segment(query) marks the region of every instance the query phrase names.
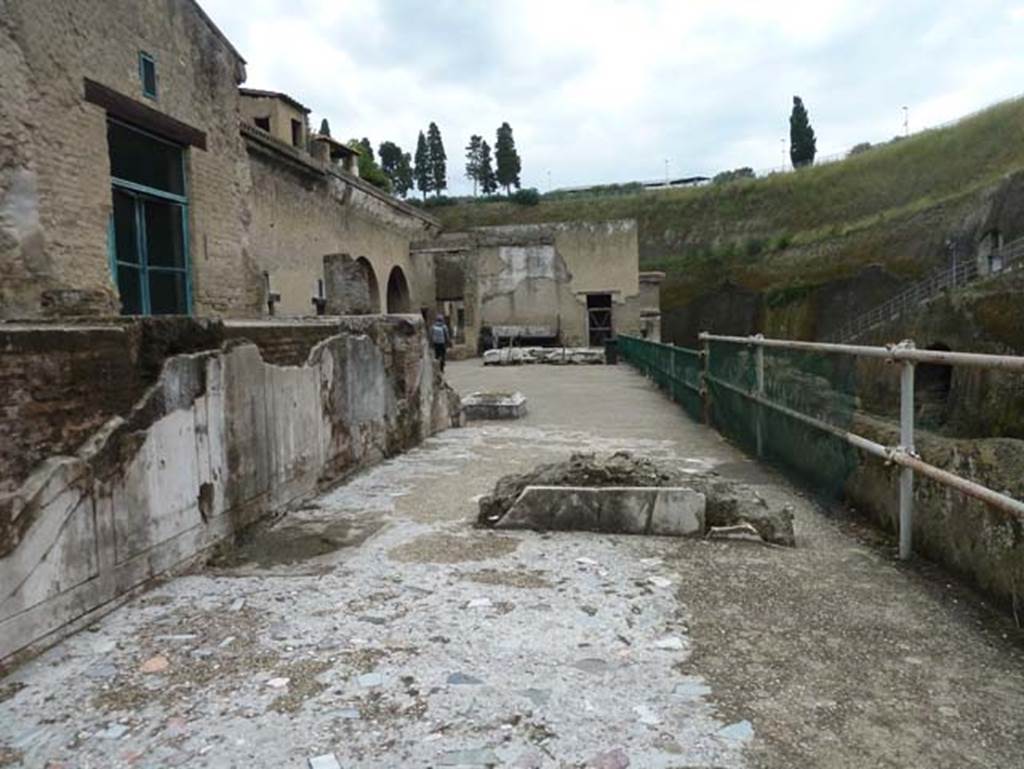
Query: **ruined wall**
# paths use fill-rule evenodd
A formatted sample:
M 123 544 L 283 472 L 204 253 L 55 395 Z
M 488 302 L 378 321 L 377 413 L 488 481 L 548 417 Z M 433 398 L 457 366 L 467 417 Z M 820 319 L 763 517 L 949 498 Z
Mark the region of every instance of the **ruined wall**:
M 914 550 L 965 577 L 1001 601 L 1018 605 L 1024 590 L 1024 521 L 1014 515 L 997 510 L 919 475 L 915 477 L 913 535 Z M 1004 438 L 957 440 L 926 433 L 918 433 L 915 442 L 919 454 L 926 461 L 1019 499 L 1024 499 L 1024 441 Z M 858 508 L 893 533 L 898 532 L 900 468 L 860 452 L 859 462 L 845 485 L 846 497 Z M 899 441 L 898 427 L 861 415 L 854 421 L 853 430 L 885 445 L 897 445 Z
M 413 254 L 443 264 L 438 299 L 464 299 L 467 313 L 466 346 L 474 350 L 483 327 L 518 326 L 554 330 L 567 345 L 587 345 L 586 293 L 607 293 L 612 294 L 614 327 L 617 333 L 640 334 L 643 310 L 657 311 L 657 290 L 641 293 L 636 224 L 630 220 L 598 223 L 579 222 L 544 225 L 515 225 L 476 228 L 463 233 L 447 233 L 438 239 L 413 243 Z M 453 284 L 461 274 L 464 283 L 461 295 L 456 296 Z
M 378 307 L 387 311 L 387 282 L 392 269 L 401 268 L 410 287 L 412 310 L 434 306 L 433 272 L 431 263 L 414 263 L 409 254 L 410 241 L 437 226 L 431 218 L 331 166 L 304 155 L 246 127 L 253 183 L 251 238 L 254 260 L 270 277 L 272 290 L 282 296 L 274 314 L 296 316 L 316 314 L 311 300 L 315 293 L 317 279 L 324 279 L 324 256 L 346 253 L 354 260 L 364 256 L 372 265 L 380 294 Z
M 76 433 L 54 436 L 51 450 L 28 471 L 5 461 L 0 506 L 0 661 L 28 646 L 76 629 L 157 575 L 175 569 L 264 514 L 312 492 L 352 470 L 408 448 L 457 419 L 458 399 L 444 384 L 428 351 L 421 318 L 382 317 L 336 319 L 333 324 L 293 325 L 294 346 L 286 352 L 281 324 L 217 326 L 228 344 L 166 358 L 155 380 L 133 404 L 111 394 L 121 388 L 115 361 L 138 355 L 138 335 L 117 324 L 93 331 L 47 326 L 4 327 L 4 349 L 35 350 L 38 357 L 50 357 L 53 369 L 78 365 L 96 372 L 109 365 L 111 377 L 93 377 L 88 384 L 100 394 L 57 390 L 46 381 L 15 382 L 25 396 L 6 410 L 5 419 L 46 426 L 49 415 L 65 408 L 65 421 Z M 278 365 L 263 359 L 258 345 L 275 350 L 282 360 L 309 349 L 301 362 Z M 108 405 L 102 425 L 79 404 L 89 398 Z M 93 349 L 92 358 L 78 363 L 65 361 L 78 345 Z
M 102 3 L 3 0 L 0 14 L 0 228 L 0 318 L 114 313 L 120 308 L 108 260 L 108 222 L 112 208 L 105 110 L 84 100 L 83 78 L 88 78 L 206 133 L 207 149 L 186 149 L 194 306 L 197 313 L 257 314 L 261 302 L 259 276 L 248 257 L 246 225 L 249 178 L 244 149 L 238 133 L 238 82 L 244 78 L 243 63 L 226 41 L 207 23 L 190 0 L 111 0 Z M 138 56 L 143 49 L 157 61 L 158 100 L 145 99 L 140 82 Z

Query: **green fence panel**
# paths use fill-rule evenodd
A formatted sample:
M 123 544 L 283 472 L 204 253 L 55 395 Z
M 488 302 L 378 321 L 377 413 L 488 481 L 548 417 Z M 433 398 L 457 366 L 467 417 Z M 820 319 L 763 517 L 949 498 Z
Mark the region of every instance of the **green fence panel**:
M 703 404 L 700 394 L 701 378 L 701 358 L 698 351 L 628 336 L 618 336 L 619 356 L 649 378 L 673 400 L 681 405 L 692 418 L 701 419 Z
M 753 455 L 757 453 L 759 429 L 762 458 L 791 470 L 830 496 L 839 496 L 858 462 L 856 451 L 842 439 L 812 427 L 746 397 L 757 392 L 757 347 L 729 342 L 708 341 L 706 396 L 712 426 Z M 851 357 L 769 348 L 764 349 L 764 398 L 847 430 L 858 407 L 856 363 Z M 702 420 L 705 404 L 701 391 L 704 361 L 699 351 L 627 336 L 619 336 L 620 356 L 656 383 L 694 419 Z

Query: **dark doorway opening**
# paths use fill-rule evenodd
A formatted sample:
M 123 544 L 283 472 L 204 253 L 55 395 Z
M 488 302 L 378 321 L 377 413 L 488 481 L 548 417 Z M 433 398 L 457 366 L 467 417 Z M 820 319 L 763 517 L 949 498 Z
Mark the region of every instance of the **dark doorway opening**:
M 603 347 L 605 341 L 613 337 L 612 306 L 612 294 L 602 293 L 604 294 L 587 294 L 588 342 L 590 347 Z
M 411 303 L 409 287 L 404 273 L 400 267 L 394 267 L 389 275 L 387 287 L 387 312 L 393 314 L 407 314 L 411 312 Z
M 936 427 L 945 423 L 948 410 L 953 378 L 953 367 L 947 364 L 937 363 L 921 363 L 916 366 L 915 375 L 915 403 L 918 422 L 925 427 Z M 928 350 L 949 352 L 951 348 L 943 343 L 936 343 L 924 348 Z

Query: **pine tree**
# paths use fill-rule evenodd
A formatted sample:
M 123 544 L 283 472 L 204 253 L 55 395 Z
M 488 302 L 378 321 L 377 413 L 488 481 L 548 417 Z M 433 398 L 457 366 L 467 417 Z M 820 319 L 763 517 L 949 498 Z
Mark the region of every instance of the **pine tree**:
M 348 146 L 359 153 L 358 168 L 360 178 L 379 188 L 391 192 L 391 184 L 388 177 L 376 162 L 372 147 L 366 137 L 360 140 L 353 139 L 348 142 Z
M 506 194 L 510 194 L 510 187 L 515 186 L 518 190 L 520 186 L 520 180 L 521 162 L 515 147 L 512 129 L 506 121 L 497 130 L 497 138 L 495 151 L 497 183 L 505 188 Z
M 398 145 L 390 141 L 384 141 L 379 147 L 380 166 L 382 171 L 389 180 L 392 190 L 397 194 L 404 197 L 412 186 L 411 175 L 411 169 L 409 169 L 409 153 L 404 153 Z
M 432 181 L 432 188 L 439 197 L 442 190 L 446 189 L 447 185 L 446 176 L 446 155 L 439 129 L 435 123 L 431 122 L 428 127 L 427 142 Z
M 480 176 L 481 166 L 481 146 L 483 142 L 482 137 L 478 135 L 472 135 L 466 149 L 466 159 L 465 174 L 473 183 L 473 193 L 475 197 L 477 193 L 477 187 L 481 180 Z
M 498 185 L 496 177 L 493 169 L 491 151 L 490 147 L 486 141 L 482 141 L 480 149 L 480 166 L 479 177 L 482 193 L 485 195 L 490 195 L 497 191 Z
M 807 111 L 803 104 L 802 99 L 798 96 L 794 96 L 792 112 L 790 118 L 790 154 L 793 167 L 798 168 L 813 164 L 816 151 L 816 139 L 814 131 L 810 124 Z
M 422 131 L 420 131 L 418 136 L 417 145 L 415 153 L 415 163 L 413 173 L 417 189 L 426 197 L 427 193 L 433 190 L 433 177 L 432 173 L 430 153 L 426 139 Z
M 323 136 L 329 137 L 331 136 L 329 124 L 327 119 L 323 117 L 320 127 L 319 134 Z

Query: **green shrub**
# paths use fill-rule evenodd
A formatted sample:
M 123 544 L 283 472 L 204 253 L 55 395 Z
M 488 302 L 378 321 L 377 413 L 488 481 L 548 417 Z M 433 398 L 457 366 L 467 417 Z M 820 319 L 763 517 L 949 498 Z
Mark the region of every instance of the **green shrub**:
M 518 190 L 511 195 L 511 201 L 519 205 L 530 206 L 539 205 L 541 195 L 536 188 L 525 188 Z

